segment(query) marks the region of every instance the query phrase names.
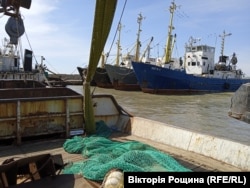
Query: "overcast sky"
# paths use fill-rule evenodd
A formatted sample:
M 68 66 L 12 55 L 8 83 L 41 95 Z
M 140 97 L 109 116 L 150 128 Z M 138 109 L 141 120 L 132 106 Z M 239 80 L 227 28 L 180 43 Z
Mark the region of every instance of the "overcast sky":
M 45 63 L 50 70 L 57 73 L 78 74 L 76 66 L 86 67 L 88 63 L 93 24 L 95 4 L 95 0 L 33 0 L 30 9 L 20 8 L 26 31 L 21 40 L 22 48 L 32 49 L 38 62 L 40 62 L 41 56 L 45 57 Z M 226 34 L 233 34 L 225 38 L 225 43 L 224 54 L 230 56 L 235 52 L 238 58 L 238 62 L 237 66 L 248 76 L 250 76 L 250 15 L 249 17 L 250 4 L 250 0 L 211 0 L 207 1 L 193 0 L 174 0 L 178 7 L 174 16 L 174 23 L 175 29 L 172 33 L 177 35 L 176 46 L 175 45 L 173 56 L 180 57 L 184 55 L 184 47 L 190 37 L 199 38 L 201 39 L 200 43 L 217 47 L 215 59 L 217 61 L 221 51 L 221 35 L 225 29 Z M 145 49 L 151 37 L 155 37 L 150 47 L 152 56 L 162 55 L 166 42 L 167 32 L 170 17 L 169 8 L 172 0 L 118 0 L 117 8 L 111 32 L 105 48 L 105 53 L 110 52 L 109 61 L 115 60 L 116 46 L 116 42 L 115 33 L 118 23 L 121 17 L 122 28 L 121 33 L 121 45 L 123 54 L 130 52 L 135 44 L 138 27 L 137 18 L 141 12 L 143 18 L 141 28 L 142 30 L 140 39 L 142 44 L 141 51 Z M 1 15 L 0 28 L 1 42 L 4 37 L 9 38 L 5 31 L 4 25 L 7 22 L 8 16 Z M 123 13 L 124 4 L 125 8 Z

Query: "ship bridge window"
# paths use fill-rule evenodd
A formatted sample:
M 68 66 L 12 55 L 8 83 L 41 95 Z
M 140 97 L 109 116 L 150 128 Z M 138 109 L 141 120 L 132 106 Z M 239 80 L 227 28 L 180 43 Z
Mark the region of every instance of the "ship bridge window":
M 197 49 L 197 51 L 202 51 L 202 46 L 198 46 Z
M 207 61 L 208 57 L 202 57 L 202 59 L 206 59 Z
M 215 50 L 215 48 L 213 47 L 208 47 L 208 52 L 212 52 L 212 54 Z
M 192 62 L 192 66 L 196 66 L 196 62 Z

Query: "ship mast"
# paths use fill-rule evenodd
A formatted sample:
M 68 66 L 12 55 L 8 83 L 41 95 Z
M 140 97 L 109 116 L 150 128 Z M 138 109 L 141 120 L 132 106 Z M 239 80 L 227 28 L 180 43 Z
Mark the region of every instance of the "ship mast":
M 138 25 L 139 24 L 137 36 L 136 46 L 135 61 L 139 61 L 140 46 L 140 32 L 142 31 L 141 28 L 141 23 L 143 18 L 140 12 L 138 19 L 137 20 Z
M 140 59 L 140 62 L 142 62 L 143 56 L 144 58 L 147 51 L 148 53 L 148 55 L 147 60 L 149 58 L 150 54 L 150 46 L 153 40 L 153 37 L 151 37 L 150 41 L 147 46 Z
M 233 34 L 230 33 L 226 34 L 225 30 L 224 30 L 222 35 L 220 35 L 218 36 L 222 38 L 221 47 L 221 57 L 223 57 L 224 53 L 224 48 L 225 38 L 226 36 L 230 36 Z
M 119 35 L 118 33 L 117 47 L 117 53 L 116 62 L 116 66 L 119 66 L 120 50 L 121 50 L 120 42 L 121 28 L 122 27 L 120 22 L 119 21 L 118 27 Z
M 170 22 L 168 30 L 168 37 L 166 45 L 165 54 L 166 54 L 165 57 L 165 61 L 163 62 L 167 63 L 170 63 L 172 52 L 173 45 L 172 47 L 173 39 L 172 30 L 174 29 L 173 24 L 173 19 L 174 11 L 175 11 L 177 6 L 176 5 L 173 1 L 172 4 L 169 9 L 170 13 L 171 13 L 170 18 Z

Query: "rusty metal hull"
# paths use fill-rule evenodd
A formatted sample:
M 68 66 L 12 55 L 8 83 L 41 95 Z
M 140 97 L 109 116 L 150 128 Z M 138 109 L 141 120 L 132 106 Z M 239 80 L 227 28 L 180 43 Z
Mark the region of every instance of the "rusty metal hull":
M 16 139 L 18 144 L 20 144 L 23 137 L 28 137 L 59 133 L 63 133 L 66 137 L 70 136 L 71 131 L 76 130 L 83 130 L 84 121 L 82 104 L 83 96 L 68 88 L 35 88 L 16 89 L 0 89 L 0 139 L 9 139 L 11 138 Z
M 0 80 L 0 87 L 1 89 L 12 88 L 44 88 L 46 87 L 45 83 L 34 80 Z

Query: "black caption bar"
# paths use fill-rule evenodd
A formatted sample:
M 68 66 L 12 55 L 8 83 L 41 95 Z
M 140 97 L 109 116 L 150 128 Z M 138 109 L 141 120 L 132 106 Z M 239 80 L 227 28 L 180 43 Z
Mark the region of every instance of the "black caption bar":
M 182 187 L 188 188 L 188 187 L 192 188 L 196 187 L 207 187 L 211 188 L 220 187 L 223 185 L 236 185 L 233 187 L 242 188 L 250 188 L 250 172 L 124 172 L 124 188 L 128 188 L 135 185 L 141 185 L 145 188 L 150 187 L 158 188 L 163 187 L 173 188 L 177 186 Z

